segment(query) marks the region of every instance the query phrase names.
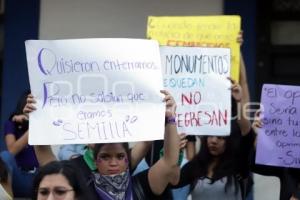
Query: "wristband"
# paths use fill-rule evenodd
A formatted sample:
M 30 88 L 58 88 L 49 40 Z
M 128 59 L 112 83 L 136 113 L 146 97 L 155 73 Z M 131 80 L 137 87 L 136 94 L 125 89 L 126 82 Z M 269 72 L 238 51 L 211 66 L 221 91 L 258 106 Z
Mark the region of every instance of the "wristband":
M 172 117 L 166 117 L 165 120 L 165 124 L 171 124 L 176 125 L 176 117 L 170 116 Z

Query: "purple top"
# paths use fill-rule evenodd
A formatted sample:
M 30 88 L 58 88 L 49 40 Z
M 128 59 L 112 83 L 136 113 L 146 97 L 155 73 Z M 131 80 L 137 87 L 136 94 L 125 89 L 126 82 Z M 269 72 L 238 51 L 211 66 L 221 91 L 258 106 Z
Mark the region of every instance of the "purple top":
M 28 145 L 15 156 L 17 164 L 20 168 L 27 169 L 31 169 L 39 166 L 34 150 L 33 146 L 26 144 Z M 13 134 L 15 136 L 16 140 L 20 138 L 24 133 L 24 131 L 20 128 L 17 127 L 16 123 L 13 122 L 9 120 L 5 122 L 5 125 L 4 130 L 5 136 L 9 134 Z

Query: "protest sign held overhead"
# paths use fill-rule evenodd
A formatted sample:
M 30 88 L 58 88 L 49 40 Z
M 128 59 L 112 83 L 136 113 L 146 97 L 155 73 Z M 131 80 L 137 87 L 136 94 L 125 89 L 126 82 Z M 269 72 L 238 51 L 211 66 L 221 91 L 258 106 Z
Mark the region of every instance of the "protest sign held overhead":
M 32 40 L 26 41 L 26 51 L 31 90 L 37 102 L 37 110 L 30 114 L 29 144 L 65 144 L 119 142 L 153 140 L 163 138 L 165 105 L 162 101 L 163 95 L 159 92 L 163 88 L 159 47 L 157 41 L 133 39 L 76 39 L 74 40 Z
M 227 79 L 230 75 L 230 50 L 225 48 L 211 48 L 189 47 L 163 47 L 160 48 L 161 54 L 164 87 L 172 93 L 177 103 L 177 123 L 178 131 L 193 135 L 229 135 L 230 131 L 231 109 L 231 100 L 230 81 Z
M 260 164 L 276 166 L 300 168 L 300 114 L 299 110 L 300 98 L 300 86 L 295 86 L 281 85 L 265 84 L 262 89 L 261 102 L 262 106 L 261 120 L 263 122 L 263 126 L 259 131 L 257 144 L 256 163 Z
M 231 48 L 231 76 L 234 80 L 239 81 L 240 61 L 240 45 L 237 40 L 240 29 L 241 20 L 240 16 L 148 16 L 147 34 L 147 38 L 158 40 L 160 45 L 165 46 L 175 46 L 198 47 L 210 47 Z

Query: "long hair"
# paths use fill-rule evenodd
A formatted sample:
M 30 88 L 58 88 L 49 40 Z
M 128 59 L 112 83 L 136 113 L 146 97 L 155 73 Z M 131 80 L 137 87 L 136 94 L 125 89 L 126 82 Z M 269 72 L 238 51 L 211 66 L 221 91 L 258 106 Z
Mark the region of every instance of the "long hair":
M 13 116 L 18 115 L 19 115 L 23 114 L 23 110 L 27 102 L 27 98 L 28 94 L 32 93 L 29 91 L 31 90 L 27 90 L 24 92 L 23 93 L 18 100 L 17 105 L 15 109 L 11 114 L 9 117 L 9 120 L 12 120 Z M 27 120 L 20 123 L 21 122 L 13 122 L 17 124 L 23 131 L 24 129 L 24 133 L 27 129 L 28 131 L 28 126 L 29 124 Z
M 234 183 L 236 194 L 238 191 L 238 182 L 236 178 L 235 178 L 239 169 L 238 165 L 238 155 L 240 144 L 240 140 L 241 138 L 239 130 L 235 121 L 234 120 L 231 127 L 232 129 L 230 136 L 224 137 L 225 143 L 225 150 L 219 157 L 217 164 L 213 170 L 213 174 L 211 184 L 212 184 L 216 181 L 225 177 L 228 179 L 225 186 L 225 192 L 227 192 L 229 187 Z M 199 153 L 192 159 L 191 163 L 193 167 L 192 173 L 195 175 L 195 181 L 202 178 L 206 177 L 208 173 L 208 168 L 213 160 L 214 156 L 210 154 L 207 143 L 208 136 L 203 136 L 201 139 L 201 145 Z
M 300 197 L 300 190 L 299 186 L 300 182 L 300 170 L 296 168 L 285 168 L 283 174 L 283 178 L 286 179 L 286 183 L 289 187 L 288 191 L 286 192 L 293 194 L 298 200 Z
M 36 200 L 38 195 L 38 189 L 41 182 L 47 175 L 61 174 L 62 175 L 68 180 L 68 182 L 73 189 L 75 193 L 75 198 L 78 200 L 83 200 L 90 199 L 87 186 L 84 183 L 84 179 L 75 165 L 73 165 L 69 160 L 65 160 L 63 161 L 53 161 L 40 168 L 38 172 L 33 181 L 33 185 L 32 198 L 34 200 Z

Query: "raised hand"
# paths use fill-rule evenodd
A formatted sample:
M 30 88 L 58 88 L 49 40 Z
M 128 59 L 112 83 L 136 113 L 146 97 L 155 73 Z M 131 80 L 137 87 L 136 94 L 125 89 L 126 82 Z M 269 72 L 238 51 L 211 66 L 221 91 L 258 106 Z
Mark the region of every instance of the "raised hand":
M 23 113 L 28 116 L 28 114 L 34 111 L 35 109 L 36 111 L 36 107 L 34 105 L 36 102 L 32 94 L 29 94 L 27 97 L 26 103 L 27 102 L 23 110 Z
M 255 133 L 258 134 L 259 129 L 263 127 L 263 122 L 262 122 L 260 117 L 261 111 L 260 109 L 256 111 L 254 116 L 254 120 L 252 124 L 252 128 Z
M 176 108 L 177 106 L 175 101 L 171 94 L 168 91 L 164 90 L 159 91 L 166 96 L 164 97 L 163 101 L 166 102 L 166 111 L 165 116 L 168 117 L 175 117 L 176 115 Z
M 232 77 L 228 77 L 228 80 L 230 80 L 232 85 L 231 84 L 231 88 L 230 88 L 232 91 L 232 97 L 236 100 L 234 101 L 239 102 L 241 101 L 243 96 L 242 89 L 239 83 L 231 78 Z

